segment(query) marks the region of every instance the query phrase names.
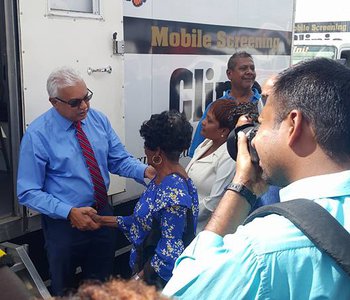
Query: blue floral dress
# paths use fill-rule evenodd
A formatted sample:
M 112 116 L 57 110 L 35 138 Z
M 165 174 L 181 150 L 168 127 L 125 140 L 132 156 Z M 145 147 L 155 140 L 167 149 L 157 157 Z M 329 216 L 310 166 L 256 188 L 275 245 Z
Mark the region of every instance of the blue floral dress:
M 176 174 L 170 174 L 164 178 L 158 186 L 153 179 L 149 184 L 137 203 L 135 207 L 133 215 L 124 217 L 119 215 L 117 219 L 118 226 L 124 233 L 128 239 L 134 246 L 131 251 L 130 262 L 130 266 L 133 270 L 137 258 L 135 247 L 141 245 L 149 233 L 152 227 L 153 217 L 159 221 L 161 228 L 161 237 L 155 250 L 155 253 L 151 260 L 151 266 L 160 277 L 167 281 L 170 279 L 175 261 L 184 250 L 184 245 L 182 239 L 183 234 L 187 220 L 186 215 L 187 208 L 191 209 L 193 214 L 195 227 L 194 232 L 196 229 L 198 210 L 198 197 L 196 189 L 191 179 L 186 179 Z

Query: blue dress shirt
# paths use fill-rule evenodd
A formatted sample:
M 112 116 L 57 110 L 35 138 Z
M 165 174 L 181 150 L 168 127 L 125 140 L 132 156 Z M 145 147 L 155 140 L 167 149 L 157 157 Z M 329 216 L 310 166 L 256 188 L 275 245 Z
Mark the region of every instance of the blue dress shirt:
M 247 225 L 239 227 L 235 233 L 222 237 L 210 231 L 202 231 L 179 258 L 175 265 L 173 276 L 162 292 L 166 295 L 174 295 L 179 299 L 330 299 L 345 300 L 350 299 L 350 277 L 326 254 L 318 250 L 310 240 L 286 218 L 274 214 L 261 218 L 257 218 Z M 299 198 L 305 198 L 316 202 L 327 210 L 346 230 L 350 232 L 350 171 L 306 178 L 295 182 L 284 188 L 280 192 L 281 202 Z
M 94 196 L 93 185 L 80 146 L 76 137 L 73 123 L 59 114 L 56 109 L 52 108 L 32 122 L 28 128 L 21 142 L 17 184 L 17 195 L 21 204 L 54 218 L 67 218 L 72 207 L 91 206 L 94 202 Z M 144 173 L 147 166 L 143 164 L 128 153 L 113 129 L 106 116 L 90 107 L 87 117 L 82 122 L 82 127 L 88 138 L 94 151 L 96 159 L 99 165 L 107 190 L 110 182 L 109 172 L 122 176 L 136 179 L 143 183 Z
M 280 187 L 274 186 L 269 186 L 268 190 L 262 195 L 258 198 L 258 200 L 252 209 L 252 211 L 262 206 L 268 205 L 280 202 L 279 191 L 280 191 Z

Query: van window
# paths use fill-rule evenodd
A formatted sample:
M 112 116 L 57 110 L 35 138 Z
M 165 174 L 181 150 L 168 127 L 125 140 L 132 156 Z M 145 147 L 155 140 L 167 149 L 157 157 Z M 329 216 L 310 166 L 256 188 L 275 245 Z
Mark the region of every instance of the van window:
M 337 49 L 335 46 L 313 45 L 309 45 L 305 44 L 303 45 L 294 45 L 293 50 L 292 59 L 292 63 L 295 64 L 302 60 L 311 59 L 319 57 L 324 57 L 332 59 L 336 59 L 337 55 Z
M 100 15 L 100 0 L 73 0 L 75 1 L 69 0 L 48 0 L 48 6 L 50 14 L 63 15 L 70 15 L 77 16 L 77 14 L 89 14 Z

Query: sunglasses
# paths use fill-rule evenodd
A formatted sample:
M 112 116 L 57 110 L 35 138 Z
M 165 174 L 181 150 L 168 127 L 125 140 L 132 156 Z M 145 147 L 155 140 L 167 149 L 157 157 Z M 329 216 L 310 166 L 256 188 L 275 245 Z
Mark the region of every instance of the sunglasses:
M 71 99 L 67 101 L 61 99 L 57 97 L 55 97 L 53 98 L 61 102 L 71 106 L 72 108 L 79 107 L 83 100 L 86 103 L 90 101 L 93 95 L 93 92 L 87 88 L 88 92 L 83 99 Z

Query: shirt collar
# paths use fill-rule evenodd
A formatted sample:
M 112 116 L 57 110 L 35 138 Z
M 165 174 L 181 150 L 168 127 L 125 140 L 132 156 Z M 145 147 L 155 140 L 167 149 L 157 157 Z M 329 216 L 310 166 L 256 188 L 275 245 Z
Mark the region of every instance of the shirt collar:
M 256 88 L 252 88 L 253 94 L 251 98 L 250 99 L 251 102 L 254 103 L 260 100 L 261 96 L 257 89 Z M 230 95 L 231 89 L 224 91 L 223 97 L 226 99 L 232 100 L 236 100 L 235 98 Z
M 308 177 L 308 178 L 301 179 L 290 184 L 284 188 L 280 190 L 280 198 L 281 202 L 287 201 L 300 198 L 313 199 L 336 197 L 350 195 L 350 170 L 340 172 L 317 176 Z
M 199 145 L 200 151 L 198 152 L 198 156 L 200 156 L 204 153 L 212 146 L 213 142 L 213 141 L 209 139 L 205 139 L 200 146 Z M 226 142 L 222 144 L 217 150 L 212 153 L 212 157 L 220 157 L 223 152 L 226 151 L 227 147 L 227 143 Z M 207 158 L 211 157 L 209 156 L 211 155 L 207 156 L 205 157 Z
M 67 131 L 68 130 L 72 127 L 74 126 L 72 121 L 62 116 L 56 109 L 52 107 L 51 109 L 53 117 L 59 125 L 60 126 L 65 130 Z M 86 118 L 80 122 L 83 124 L 85 124 L 86 120 Z
M 259 101 L 261 99 L 261 95 L 257 89 L 256 88 L 252 88 L 253 93 L 254 93 L 252 97 L 252 100 L 251 100 L 253 103 Z

